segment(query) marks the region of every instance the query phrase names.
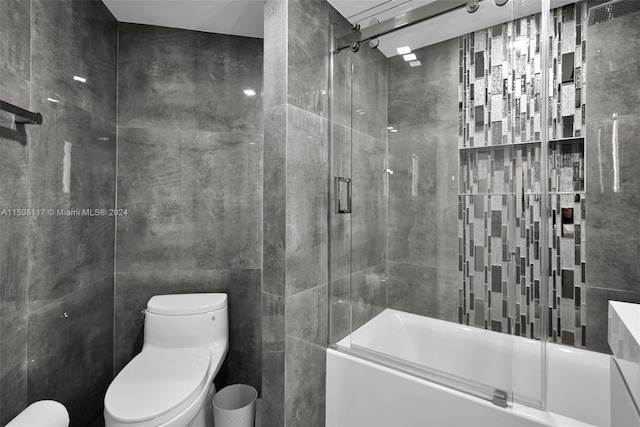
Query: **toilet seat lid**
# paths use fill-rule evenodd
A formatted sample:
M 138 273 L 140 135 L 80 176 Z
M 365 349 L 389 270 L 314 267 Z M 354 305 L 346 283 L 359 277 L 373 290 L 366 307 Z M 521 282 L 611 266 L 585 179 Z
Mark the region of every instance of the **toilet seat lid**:
M 153 349 L 144 350 L 131 361 L 116 377 L 107 391 L 105 398 L 105 409 L 117 421 L 133 423 L 155 418 L 172 410 L 180 405 L 189 405 L 206 385 L 211 356 L 210 350 L 203 348 Z

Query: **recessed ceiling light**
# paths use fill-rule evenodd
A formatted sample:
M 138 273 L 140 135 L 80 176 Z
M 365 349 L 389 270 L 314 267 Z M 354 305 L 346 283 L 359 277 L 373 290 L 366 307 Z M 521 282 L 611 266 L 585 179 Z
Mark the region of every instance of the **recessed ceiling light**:
M 78 81 L 84 83 L 86 83 L 86 78 L 85 78 L 78 76 L 73 76 L 73 80 Z
M 397 50 L 398 54 L 403 55 L 411 53 L 411 49 L 407 46 L 403 46 L 405 47 L 401 47 L 397 48 Z
M 417 60 L 417 58 L 415 54 L 412 53 L 410 54 L 403 55 L 404 60 L 408 62 Z
M 244 91 L 245 95 L 249 96 L 253 96 L 257 94 L 256 93 L 253 89 L 245 89 Z
M 409 62 L 410 66 L 413 67 L 417 67 L 422 65 L 421 62 L 422 61 L 417 60 L 415 61 L 413 61 Z

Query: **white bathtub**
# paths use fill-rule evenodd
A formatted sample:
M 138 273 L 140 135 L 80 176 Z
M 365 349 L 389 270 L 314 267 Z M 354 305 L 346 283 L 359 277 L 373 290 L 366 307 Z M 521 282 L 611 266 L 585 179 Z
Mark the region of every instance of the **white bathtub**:
M 603 354 L 547 343 L 547 412 L 530 406 L 539 402 L 541 394 L 541 343 L 536 341 L 387 309 L 337 344 L 337 349 L 329 349 L 327 353 L 327 426 L 371 427 L 458 426 L 588 426 L 609 427 L 610 412 L 609 397 L 609 356 Z M 484 384 L 492 388 L 513 392 L 515 402 L 503 409 L 486 400 L 435 383 L 421 377 L 429 377 L 423 366 L 448 378 L 464 378 L 480 390 Z M 399 365 L 394 359 L 405 361 Z

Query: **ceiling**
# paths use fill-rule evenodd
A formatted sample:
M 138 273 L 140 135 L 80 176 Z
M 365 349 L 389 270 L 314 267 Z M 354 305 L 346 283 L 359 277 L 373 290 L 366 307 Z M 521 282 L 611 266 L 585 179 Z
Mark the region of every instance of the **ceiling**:
M 118 21 L 132 23 L 155 25 L 176 28 L 242 36 L 263 38 L 263 16 L 264 0 L 102 0 Z
M 119 21 L 242 36 L 263 38 L 263 0 L 102 0 Z M 388 57 L 396 54 L 396 47 L 407 46 L 414 50 L 419 48 L 500 23 L 539 12 L 541 8 L 541 2 L 537 0 L 511 0 L 505 6 L 499 7 L 495 5 L 493 0 L 483 0 L 477 13 L 469 14 L 463 9 L 448 13 L 399 31 L 381 37 L 378 48 Z M 407 11 L 437 0 L 328 0 L 332 5 L 352 23 L 359 23 L 363 28 L 374 23 L 373 18 L 382 21 L 398 16 Z M 553 8 L 576 0 L 551 0 Z
M 264 33 L 263 16 L 264 0 L 102 0 L 118 21 L 130 23 L 144 24 L 224 34 L 262 38 Z M 373 9 L 378 11 L 388 6 L 411 2 L 411 0 L 330 0 L 329 2 L 345 17 L 359 17 L 366 16 L 369 12 L 361 12 Z

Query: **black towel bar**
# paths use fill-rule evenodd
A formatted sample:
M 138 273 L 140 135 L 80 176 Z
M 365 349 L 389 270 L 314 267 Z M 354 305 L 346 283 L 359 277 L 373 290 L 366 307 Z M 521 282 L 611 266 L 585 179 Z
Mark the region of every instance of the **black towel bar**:
M 0 101 L 0 110 L 6 111 L 11 113 L 15 115 L 15 122 L 23 124 L 34 124 L 41 125 L 43 120 L 41 113 L 34 113 L 30 111 L 26 110 L 4 101 Z

